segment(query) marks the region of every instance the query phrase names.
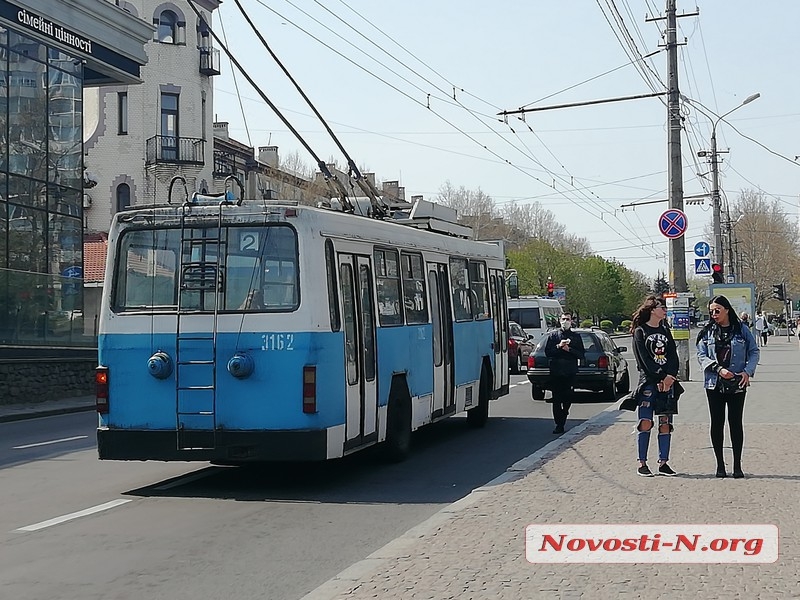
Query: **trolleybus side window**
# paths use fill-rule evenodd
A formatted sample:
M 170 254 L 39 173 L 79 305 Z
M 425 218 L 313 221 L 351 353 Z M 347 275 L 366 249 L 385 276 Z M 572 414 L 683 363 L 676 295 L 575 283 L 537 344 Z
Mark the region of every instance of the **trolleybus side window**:
M 480 320 L 489 319 L 491 315 L 489 299 L 489 292 L 487 284 L 487 276 L 485 263 L 476 261 L 469 261 L 469 286 L 471 291 L 470 295 L 472 300 L 472 312 L 475 319 Z
M 465 321 L 472 320 L 472 302 L 470 298 L 469 280 L 467 263 L 466 259 L 457 258 L 451 257 L 449 261 L 453 301 L 454 321 Z
M 329 307 L 330 322 L 332 331 L 336 332 L 341 329 L 341 323 L 338 300 L 338 290 L 336 274 L 335 257 L 332 240 L 328 239 L 325 243 L 325 252 L 327 283 L 327 288 Z
M 361 303 L 364 337 L 363 342 L 364 362 L 364 376 L 367 381 L 371 381 L 375 379 L 375 341 L 374 318 L 372 307 L 372 275 L 368 266 L 362 264 L 359 268 L 360 287 L 362 295 L 361 298 Z
M 381 326 L 403 325 L 403 314 L 401 301 L 400 278 L 400 273 L 397 250 L 376 249 L 374 251 L 375 276 L 379 318 Z
M 442 326 L 441 311 L 435 308 L 439 307 L 442 300 L 439 296 L 439 289 L 437 283 L 437 277 L 436 272 L 431 271 L 428 276 L 428 281 L 430 288 L 432 310 L 431 315 L 433 335 L 433 352 L 434 366 L 438 367 L 442 365 L 443 357 L 440 331 Z
M 340 274 L 342 289 L 343 323 L 345 338 L 345 360 L 347 383 L 353 385 L 358 382 L 358 356 L 357 317 L 352 267 L 348 264 L 341 264 L 340 269 Z
M 407 324 L 424 324 L 428 322 L 427 300 L 425 290 L 425 279 L 422 258 L 420 254 L 401 253 L 403 300 Z

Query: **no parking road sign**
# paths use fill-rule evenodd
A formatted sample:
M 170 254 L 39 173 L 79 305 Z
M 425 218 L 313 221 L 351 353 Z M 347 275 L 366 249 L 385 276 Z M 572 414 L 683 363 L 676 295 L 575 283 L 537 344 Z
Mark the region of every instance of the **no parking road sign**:
M 661 214 L 659 221 L 659 231 L 665 236 L 671 239 L 677 239 L 684 235 L 688 226 L 688 220 L 684 212 L 678 209 L 670 209 Z

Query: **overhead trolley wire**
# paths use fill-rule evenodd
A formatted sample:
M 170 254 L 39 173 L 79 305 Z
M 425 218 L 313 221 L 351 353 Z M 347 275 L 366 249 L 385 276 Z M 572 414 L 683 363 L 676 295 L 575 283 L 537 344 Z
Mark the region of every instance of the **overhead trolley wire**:
M 267 96 L 244 69 L 206 20 L 196 6 L 194 0 L 187 0 L 189 5 L 201 21 L 208 27 L 208 31 L 223 50 L 230 60 L 248 81 L 254 89 L 298 140 L 314 159 L 324 176 L 327 182 L 333 181 L 335 186 L 339 189 L 344 209 L 352 211 L 353 207 L 347 198 L 346 190 L 336 176 L 331 173 L 324 161 L 319 158 L 311 147 L 271 100 Z
M 237 7 L 263 46 L 267 51 L 317 117 L 342 153 L 346 158 L 350 174 L 355 176 L 355 180 L 370 199 L 373 207 L 373 216 L 378 217 L 386 216 L 388 208 L 369 182 L 365 182 L 362 174 L 333 131 L 297 82 L 271 48 L 254 24 L 242 6 L 239 0 L 234 0 Z

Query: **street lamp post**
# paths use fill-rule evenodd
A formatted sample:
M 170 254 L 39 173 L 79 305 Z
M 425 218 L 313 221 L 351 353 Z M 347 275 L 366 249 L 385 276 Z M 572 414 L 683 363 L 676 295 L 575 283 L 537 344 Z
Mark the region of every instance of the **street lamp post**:
M 715 260 L 719 263 L 723 265 L 723 253 L 721 223 L 721 206 L 719 184 L 718 155 L 716 139 L 716 128 L 719 122 L 735 111 L 760 97 L 760 93 L 756 93 L 749 96 L 740 104 L 721 116 L 717 117 L 712 126 L 711 147 L 712 187 L 713 227 Z

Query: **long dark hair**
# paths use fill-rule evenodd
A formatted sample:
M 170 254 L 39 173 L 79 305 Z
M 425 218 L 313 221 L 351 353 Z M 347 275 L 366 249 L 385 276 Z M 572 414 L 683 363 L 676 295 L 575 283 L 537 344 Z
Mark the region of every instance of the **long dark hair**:
M 648 296 L 632 315 L 632 320 L 630 329 L 630 333 L 633 334 L 638 327 L 649 321 L 652 312 L 658 305 L 665 305 L 664 299 L 653 295 L 652 296 Z
M 741 321 L 738 314 L 732 307 L 728 299 L 723 295 L 718 295 L 711 298 L 708 303 L 709 308 L 712 303 L 720 305 L 728 311 L 729 320 L 732 327 L 732 332 L 734 335 L 740 333 L 742 328 Z M 716 326 L 716 322 L 712 319 L 709 319 L 709 321 L 699 333 L 696 340 L 696 345 L 710 331 Z

